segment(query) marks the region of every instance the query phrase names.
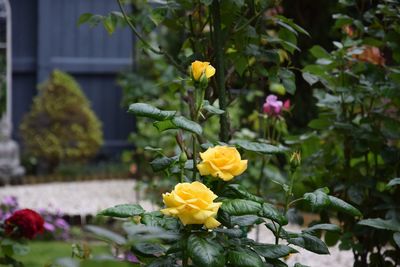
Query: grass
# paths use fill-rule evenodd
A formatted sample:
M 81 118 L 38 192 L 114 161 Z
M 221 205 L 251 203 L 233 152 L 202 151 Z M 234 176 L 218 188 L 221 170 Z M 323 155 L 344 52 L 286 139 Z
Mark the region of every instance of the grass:
M 27 255 L 16 257 L 16 259 L 22 262 L 25 266 L 30 267 L 42 267 L 47 266 L 55 260 L 59 258 L 71 257 L 72 249 L 71 247 L 72 243 L 65 242 L 59 241 L 38 241 L 30 243 L 30 251 Z M 93 254 L 98 254 L 107 253 L 109 250 L 107 245 L 103 244 L 95 243 L 96 244 L 89 244 Z

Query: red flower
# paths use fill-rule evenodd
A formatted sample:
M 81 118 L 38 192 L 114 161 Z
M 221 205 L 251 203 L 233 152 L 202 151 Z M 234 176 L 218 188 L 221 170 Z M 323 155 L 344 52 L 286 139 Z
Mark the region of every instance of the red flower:
M 36 212 L 32 210 L 28 209 L 22 209 L 14 212 L 12 216 L 5 220 L 5 233 L 12 236 L 17 237 L 24 237 L 30 239 L 34 238 L 38 233 L 42 233 L 44 230 L 44 219 Z

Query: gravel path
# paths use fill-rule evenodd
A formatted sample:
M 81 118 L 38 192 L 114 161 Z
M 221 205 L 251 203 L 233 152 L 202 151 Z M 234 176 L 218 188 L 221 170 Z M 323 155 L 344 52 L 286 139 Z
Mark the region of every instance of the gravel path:
M 81 215 L 94 214 L 103 209 L 119 204 L 132 203 L 136 203 L 136 195 L 134 190 L 135 182 L 131 180 L 110 180 L 106 181 L 98 181 L 76 182 L 61 183 L 61 182 L 45 184 L 20 186 L 8 186 L 0 188 L 0 199 L 6 196 L 17 196 L 21 208 L 26 208 L 37 209 L 44 208 L 50 211 L 55 211 L 60 210 L 65 213 L 74 215 L 81 214 Z M 351 267 L 353 263 L 352 253 L 348 251 L 341 251 L 335 246 L 330 249 L 330 255 L 319 255 L 297 248 L 301 253 L 291 255 L 287 261 L 290 267 L 297 262 L 313 267 Z M 260 242 L 266 242 L 273 243 L 273 235 L 264 227 L 260 227 Z M 155 210 L 158 208 L 145 201 L 141 201 L 140 204 L 147 210 Z M 295 233 L 301 231 L 301 227 L 294 225 L 290 225 L 284 228 Z M 250 237 L 255 238 L 255 232 L 250 232 Z
M 0 200 L 5 196 L 16 196 L 21 207 L 25 208 L 38 209 L 43 208 L 52 211 L 60 210 L 64 213 L 74 215 L 82 214 L 80 215 L 95 214 L 101 210 L 118 204 L 135 203 L 136 199 L 134 188 L 135 184 L 134 180 L 110 180 L 106 181 L 65 182 L 48 183 L 44 184 L 0 187 Z M 155 210 L 151 204 L 147 202 L 140 202 L 145 209 Z

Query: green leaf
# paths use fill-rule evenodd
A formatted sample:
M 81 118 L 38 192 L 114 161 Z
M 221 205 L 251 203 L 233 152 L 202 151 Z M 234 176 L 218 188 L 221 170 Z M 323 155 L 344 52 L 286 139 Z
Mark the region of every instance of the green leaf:
M 253 250 L 260 256 L 272 259 L 277 259 L 283 257 L 285 257 L 292 253 L 297 253 L 298 251 L 293 248 L 286 245 L 261 244 L 263 245 L 252 245 Z
M 102 240 L 110 242 L 110 241 L 115 243 L 119 245 L 122 245 L 126 243 L 126 239 L 123 236 L 103 228 L 98 227 L 93 225 L 88 225 L 84 227 L 84 228 L 95 235 L 98 238 Z
M 289 25 L 296 30 L 296 31 L 306 35 L 310 37 L 310 34 L 304 29 L 295 23 L 294 23 L 292 19 L 289 19 L 281 15 L 278 15 L 275 17 Z
M 340 199 L 333 196 L 329 196 L 330 203 L 330 207 L 334 208 L 336 210 L 341 212 L 346 213 L 353 216 L 362 216 L 362 214 L 358 209 L 344 201 Z
M 295 76 L 293 72 L 289 70 L 284 68 L 280 68 L 278 74 L 287 92 L 293 95 L 295 95 L 294 94 L 296 90 Z
M 333 124 L 332 121 L 329 120 L 325 118 L 320 119 L 318 118 L 319 119 L 314 119 L 309 122 L 308 127 L 313 128 L 311 129 L 322 130 L 329 128 Z
M 109 35 L 110 35 L 115 31 L 116 23 L 117 23 L 116 18 L 111 15 L 108 15 L 103 21 L 104 28 L 105 28 Z
M 20 243 L 18 242 L 14 242 L 12 245 L 12 249 L 15 255 L 23 256 L 28 254 L 30 252 L 30 248 L 29 245 Z
M 83 24 L 87 22 L 92 18 L 93 14 L 89 13 L 83 13 L 85 14 L 81 14 L 79 17 L 77 24 L 79 25 Z
M 182 116 L 178 116 L 178 117 L 173 118 L 173 122 L 178 128 L 192 132 L 196 134 L 201 135 L 202 133 L 202 127 L 197 123 L 187 119 L 186 118 Z
M 105 209 L 98 213 L 98 215 L 113 217 L 122 218 L 126 218 L 135 216 L 143 214 L 145 211 L 140 205 L 136 204 L 120 204 L 122 205 L 117 205 L 113 207 Z
M 322 230 L 334 232 L 340 232 L 341 230 L 342 229 L 338 226 L 334 224 L 316 224 L 304 230 L 303 229 L 303 233 L 307 233 L 312 234 L 317 231 Z
M 258 216 L 256 215 L 243 215 L 241 216 L 232 216 L 231 219 L 231 223 L 232 225 L 245 226 L 251 226 L 255 224 L 260 224 L 264 222 L 264 220 Z
M 168 12 L 166 8 L 156 8 L 154 9 L 153 9 L 149 17 L 156 26 L 157 26 L 163 22 L 167 13 Z
M 311 193 L 305 193 L 303 197 L 310 205 L 313 210 L 317 210 L 325 207 L 329 205 L 330 204 L 330 200 L 328 195 L 320 189 L 317 190 Z
M 265 154 L 270 154 L 281 153 L 287 151 L 287 149 L 283 147 L 279 147 L 268 144 L 256 142 L 252 142 L 243 140 L 235 140 L 231 142 L 236 145 L 245 150 Z
M 208 100 L 204 100 L 203 105 L 203 109 L 212 114 L 220 115 L 224 113 L 225 113 L 225 111 L 218 108 L 219 107 L 215 107 L 215 106 L 210 104 Z
M 176 156 L 172 157 L 161 157 L 157 158 L 150 162 L 151 167 L 154 172 L 158 172 L 166 169 L 177 162 L 178 162 L 179 158 L 179 156 Z
M 133 103 L 135 104 L 131 104 L 128 111 L 132 113 L 137 116 L 141 116 L 150 118 L 161 121 L 170 119 L 174 117 L 176 113 L 176 111 L 163 111 L 151 105 L 144 103 Z
M 261 258 L 254 252 L 250 250 L 246 249 L 239 249 L 241 250 L 229 251 L 229 252 L 227 256 L 229 262 L 232 266 L 249 267 L 261 267 L 265 266 Z
M 225 265 L 224 249 L 220 246 L 218 242 L 212 242 L 204 238 L 199 237 L 193 233 L 188 239 L 188 252 L 190 257 L 195 265 L 198 266 L 223 267 Z
M 234 61 L 234 65 L 235 69 L 240 76 L 242 76 L 244 72 L 248 67 L 248 61 L 247 57 L 243 56 L 238 56 Z
M 258 213 L 261 209 L 261 205 L 260 203 L 248 200 L 240 199 L 226 199 L 228 200 L 224 200 L 221 209 L 227 212 L 228 214 L 236 216 L 252 214 L 257 215 Z
M 133 244 L 132 248 L 136 251 L 145 255 L 159 255 L 164 253 L 165 252 L 165 248 L 160 245 L 160 244 L 144 242 L 138 242 L 134 244 Z
M 174 264 L 175 262 L 175 260 L 170 257 L 159 257 L 152 261 L 147 267 L 174 267 L 179 265 Z
M 273 259 L 265 258 L 266 262 L 270 264 L 272 264 L 273 267 L 288 267 L 288 266 L 284 261 L 277 259 Z M 272 265 L 268 265 L 266 266 L 270 266 Z
M 341 236 L 341 234 L 337 232 L 326 232 L 324 236 L 324 240 L 328 247 L 331 247 L 336 245 L 339 240 Z
M 276 209 L 273 205 L 267 203 L 263 203 L 261 214 L 263 218 L 264 217 L 276 222 L 277 222 L 281 225 L 286 225 L 288 222 L 287 218 Z
M 305 249 L 318 254 L 329 254 L 329 251 L 326 245 L 323 241 L 316 237 L 312 235 L 305 233 L 301 233 L 303 234 L 300 234 L 296 237 L 289 238 L 287 241 L 291 244 L 299 246 Z
M 387 230 L 391 231 L 400 232 L 400 223 L 396 221 L 390 220 L 384 220 L 380 218 L 377 218 L 373 219 L 366 219 L 359 222 L 357 223 L 360 225 L 362 225 L 372 227 L 378 229 Z
M 307 72 L 303 72 L 302 75 L 303 79 L 311 86 L 319 81 L 319 78 L 316 76 L 312 74 Z
M 182 116 L 178 116 L 173 118 L 169 120 L 159 121 L 153 123 L 154 125 L 160 132 L 171 129 L 182 129 L 196 134 L 201 135 L 202 131 L 202 127 L 197 123 L 187 119 L 186 118 Z
M 290 30 L 286 27 L 283 27 L 279 29 L 278 33 L 278 37 L 282 40 L 281 43 L 282 47 L 289 52 L 293 54 L 295 50 L 300 51 L 300 49 L 296 46 L 297 42 L 297 39 L 296 34 L 292 33 L 294 32 Z M 281 26 L 283 26 L 282 23 Z
M 238 238 L 243 237 L 247 235 L 248 234 L 241 229 L 239 228 L 231 228 L 233 229 L 225 228 L 217 228 L 212 231 L 220 233 L 225 234 L 230 237 Z
M 395 232 L 393 235 L 393 239 L 398 247 L 400 248 L 400 232 Z
M 94 27 L 98 25 L 98 24 L 104 20 L 104 17 L 100 15 L 93 15 L 88 21 L 89 26 L 93 28 Z
M 389 182 L 387 185 L 387 187 L 392 187 L 396 185 L 400 185 L 400 178 L 395 178 L 390 181 Z
M 137 224 L 132 222 L 127 222 L 122 225 L 124 230 L 128 237 L 129 242 L 133 243 L 148 242 L 152 242 L 155 240 L 162 240 L 175 241 L 180 239 L 179 232 L 176 231 L 180 229 L 176 226 L 173 231 L 167 231 L 165 226 L 163 228 L 164 218 L 159 218 L 157 226 L 150 226 L 147 224 Z M 145 219 L 144 218 L 149 214 L 144 214 L 141 221 L 144 223 Z M 149 218 L 147 217 L 147 223 L 149 222 Z
M 312 55 L 316 58 L 318 59 L 321 58 L 327 58 L 327 59 L 331 58 L 331 56 L 325 49 L 320 46 L 316 45 L 317 46 L 314 46 L 309 50 Z
M 239 196 L 243 198 L 261 203 L 265 202 L 264 201 L 264 199 L 250 193 L 242 186 L 238 184 L 229 184 L 227 187 L 227 189 L 229 189 L 233 191 Z

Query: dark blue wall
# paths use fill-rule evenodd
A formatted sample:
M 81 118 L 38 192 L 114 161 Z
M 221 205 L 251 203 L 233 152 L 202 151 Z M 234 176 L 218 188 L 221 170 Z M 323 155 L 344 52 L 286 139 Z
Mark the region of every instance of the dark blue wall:
M 134 121 L 132 116 L 127 114 L 120 104 L 122 92 L 116 84 L 115 80 L 117 73 L 130 67 L 132 60 L 133 38 L 128 29 L 123 30 L 119 29 L 110 37 L 101 25 L 91 29 L 88 25 L 77 26 L 77 21 L 80 15 L 87 12 L 97 14 L 105 14 L 118 8 L 116 1 L 110 0 L 11 0 L 13 31 L 13 111 L 14 138 L 18 140 L 18 128 L 23 115 L 29 110 L 33 97 L 37 92 L 37 84 L 45 80 L 51 70 L 57 68 L 72 74 L 79 82 L 86 95 L 90 100 L 93 108 L 103 124 L 105 143 L 102 151 L 109 154 L 113 154 L 129 146 L 126 140 L 128 135 L 134 128 Z

